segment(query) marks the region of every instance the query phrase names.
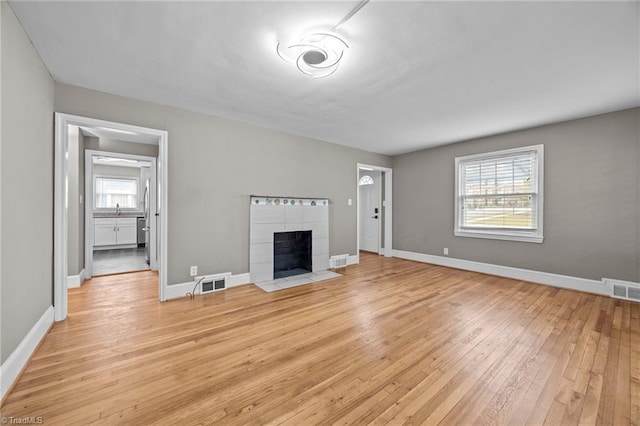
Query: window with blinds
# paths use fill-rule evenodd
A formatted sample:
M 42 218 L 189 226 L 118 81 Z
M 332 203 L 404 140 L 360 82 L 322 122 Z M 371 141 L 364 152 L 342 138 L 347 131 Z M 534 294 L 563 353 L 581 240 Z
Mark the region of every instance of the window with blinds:
M 98 209 L 102 208 L 113 209 L 117 207 L 124 209 L 133 209 L 137 208 L 138 194 L 138 180 L 134 178 L 97 177 L 96 177 L 94 178 L 95 186 L 95 203 L 94 207 Z
M 483 154 L 455 158 L 456 178 L 455 235 L 464 236 L 536 242 L 543 242 L 542 222 L 543 154 L 543 145 L 526 147 Z

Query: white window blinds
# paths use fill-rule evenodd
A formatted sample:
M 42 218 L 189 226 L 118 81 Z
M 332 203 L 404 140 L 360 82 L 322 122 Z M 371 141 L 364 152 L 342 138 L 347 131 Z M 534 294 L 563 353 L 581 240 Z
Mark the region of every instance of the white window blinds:
M 542 145 L 458 158 L 456 160 L 457 183 L 456 194 L 456 233 L 468 231 L 482 234 L 497 234 L 502 238 L 513 235 L 541 237 L 541 180 Z
M 138 182 L 136 179 L 101 177 L 95 177 L 95 208 L 116 208 L 117 204 L 121 208 L 137 208 Z

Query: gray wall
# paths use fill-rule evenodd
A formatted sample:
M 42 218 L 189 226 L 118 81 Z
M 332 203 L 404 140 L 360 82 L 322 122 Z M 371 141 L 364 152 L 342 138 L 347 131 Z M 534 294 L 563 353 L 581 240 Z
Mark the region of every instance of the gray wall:
M 77 206 L 80 206 L 79 198 L 81 194 L 79 184 L 84 177 L 80 178 L 80 157 L 84 155 L 80 148 L 80 143 L 79 139 L 81 132 L 77 126 L 70 126 L 69 130 L 68 157 L 68 226 L 67 230 L 68 250 L 68 276 L 78 275 L 84 264 L 83 260 L 80 253 L 83 252 L 84 247 L 79 244 L 81 227 L 83 229 L 83 222 L 80 221 L 80 213 L 82 209 Z
M 78 259 L 79 271 L 84 269 L 85 261 L 85 253 L 84 249 L 85 239 L 85 206 L 86 200 L 84 200 L 85 196 L 85 175 L 84 142 L 85 138 L 81 131 L 78 135 L 78 192 L 84 201 L 77 204 L 78 214 L 78 227 L 77 240 L 76 238 L 78 249 Z
M 348 206 L 347 198 L 356 199 L 356 166 L 358 162 L 384 166 L 392 164 L 389 157 L 219 118 L 56 83 L 55 110 L 60 112 L 166 130 L 170 133 L 168 167 L 169 185 L 168 280 L 169 284 L 189 281 L 189 265 L 198 265 L 200 274 L 219 272 L 246 273 L 249 269 L 249 198 L 250 194 L 312 197 L 326 197 L 330 199 L 330 254 L 356 253 L 356 205 Z
M 54 87 L 52 79 L 33 48 L 9 6 L 2 1 L 1 54 L 1 119 L 2 123 L 1 136 L 2 145 L 1 170 L 2 191 L 1 196 L 1 294 L 1 349 L 0 358 L 3 363 L 11 353 L 52 303 L 53 203 L 53 123 Z
M 640 141 L 638 129 L 639 108 L 440 147 L 394 157 L 394 249 L 443 256 L 443 247 L 448 247 L 450 257 L 593 279 L 605 277 L 640 281 L 640 237 L 638 231 L 640 212 L 638 185 L 640 168 Z M 530 145 L 545 144 L 544 222 L 544 242 L 540 244 L 459 237 L 453 236 L 454 218 L 454 157 Z

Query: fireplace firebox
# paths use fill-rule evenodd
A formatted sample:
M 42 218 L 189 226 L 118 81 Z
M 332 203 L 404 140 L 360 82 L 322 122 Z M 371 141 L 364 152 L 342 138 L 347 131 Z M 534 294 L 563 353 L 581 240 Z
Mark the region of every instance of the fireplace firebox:
M 274 266 L 273 275 L 274 279 L 283 278 L 302 274 L 312 272 L 312 231 L 307 231 L 275 232 L 274 237 L 273 251 L 274 257 Z

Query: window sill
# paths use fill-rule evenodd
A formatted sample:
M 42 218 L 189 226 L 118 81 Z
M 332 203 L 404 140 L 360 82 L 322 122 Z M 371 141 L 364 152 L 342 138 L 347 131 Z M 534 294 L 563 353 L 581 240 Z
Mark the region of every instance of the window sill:
M 516 233 L 501 233 L 491 232 L 493 233 L 479 231 L 455 230 L 454 233 L 455 236 L 476 238 L 491 239 L 512 241 L 521 242 L 538 243 L 542 243 L 544 239 L 544 236 Z

